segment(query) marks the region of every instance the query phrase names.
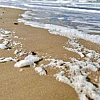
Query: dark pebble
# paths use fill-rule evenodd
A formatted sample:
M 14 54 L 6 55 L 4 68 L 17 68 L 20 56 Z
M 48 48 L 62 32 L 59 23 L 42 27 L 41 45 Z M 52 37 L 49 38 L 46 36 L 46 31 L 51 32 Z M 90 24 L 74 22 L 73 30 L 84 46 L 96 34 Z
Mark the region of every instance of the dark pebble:
M 36 55 L 36 53 L 34 52 L 32 52 L 32 55 Z
M 17 21 L 16 23 L 15 21 L 14 25 L 18 25 Z

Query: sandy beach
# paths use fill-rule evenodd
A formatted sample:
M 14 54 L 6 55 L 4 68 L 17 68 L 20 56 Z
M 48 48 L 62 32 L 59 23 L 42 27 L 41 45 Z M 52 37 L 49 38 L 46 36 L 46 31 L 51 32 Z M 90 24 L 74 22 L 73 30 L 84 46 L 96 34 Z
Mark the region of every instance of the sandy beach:
M 57 81 L 53 75 L 53 73 L 58 72 L 60 71 L 56 69 L 52 70 L 51 68 L 46 69 L 47 71 L 47 75 L 45 76 L 41 76 L 33 70 L 35 69 L 31 67 L 26 67 L 21 69 L 24 71 L 20 71 L 20 68 L 14 68 L 14 62 L 7 62 L 5 63 L 0 63 L 0 84 L 1 82 L 0 89 L 0 100 L 79 100 L 78 96 L 74 89 L 70 86 L 61 82 Z M 50 58 L 61 59 L 65 61 L 70 61 L 70 57 L 74 57 L 78 59 L 82 59 L 77 53 L 69 51 L 64 49 L 63 46 L 65 46 L 67 41 L 68 41 L 68 38 L 56 35 L 50 34 L 47 30 L 39 28 L 35 28 L 27 25 L 25 25 L 22 23 L 18 23 L 17 20 L 20 16 L 21 18 L 20 14 L 24 13 L 24 11 L 16 9 L 4 8 L 0 8 L 0 28 L 2 28 L 9 31 L 14 32 L 13 36 L 17 36 L 20 38 L 11 38 L 16 41 L 20 41 L 23 45 L 23 50 L 28 52 L 31 51 L 37 53 L 38 56 L 40 57 L 45 56 L 46 58 Z M 79 42 L 80 43 L 89 49 L 95 50 L 96 51 L 99 53 L 100 53 L 100 45 L 83 40 L 80 39 Z M 0 49 L 0 57 L 15 57 L 14 52 L 16 48 L 12 48 L 11 50 L 4 50 Z M 94 74 L 91 75 L 90 76 L 91 81 L 94 76 L 98 75 L 99 77 L 100 73 L 99 71 L 95 73 L 93 71 L 92 73 Z M 43 60 L 39 62 L 39 65 L 43 63 L 47 63 L 47 62 Z M 94 80 L 92 81 L 96 84 L 94 81 Z
M 5 63 L 0 63 L 0 84 L 1 82 L 0 89 L 0 100 L 78 100 L 78 97 L 76 93 L 73 88 L 68 85 L 65 84 L 57 81 L 51 74 L 52 73 L 54 73 L 54 71 L 50 71 L 50 73 L 46 76 L 41 76 L 35 72 L 33 68 L 29 67 L 25 68 L 24 67 L 22 72 L 21 73 L 19 68 L 14 68 L 14 63 L 12 62 L 9 62 Z M 18 25 L 13 24 L 16 23 L 18 18 L 21 17 L 18 15 L 24 13 L 24 11 L 20 10 L 5 8 L 0 8 L 0 14 L 1 12 L 2 16 L 0 16 L 0 28 L 2 28 L 11 31 L 15 31 L 15 33 L 17 36 L 25 38 L 25 41 L 24 39 L 20 39 L 20 40 L 23 44 L 23 46 L 24 50 L 29 51 L 33 51 L 37 53 L 40 56 L 44 55 L 50 57 L 48 56 L 52 56 L 59 59 L 63 59 L 67 60 L 69 58 L 64 57 L 64 54 L 69 54 L 66 56 L 71 56 L 72 53 L 69 52 L 63 49 L 62 46 L 66 43 L 67 39 L 64 37 L 56 36 L 48 33 L 48 30 L 41 29 L 37 28 L 34 28 L 30 26 L 26 26 L 22 23 L 18 23 Z M 3 57 L 5 57 L 14 56 L 13 51 L 14 53 L 14 49 L 8 50 L 2 50 L 1 48 L 0 52 L 0 56 Z M 78 55 L 73 53 L 72 57 L 73 56 L 77 56 Z

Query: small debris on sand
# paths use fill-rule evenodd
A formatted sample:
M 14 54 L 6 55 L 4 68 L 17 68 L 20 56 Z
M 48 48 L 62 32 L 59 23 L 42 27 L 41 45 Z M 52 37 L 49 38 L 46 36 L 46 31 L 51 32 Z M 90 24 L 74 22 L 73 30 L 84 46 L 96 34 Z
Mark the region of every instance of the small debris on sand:
M 18 25 L 17 21 L 16 23 L 15 21 L 14 25 Z

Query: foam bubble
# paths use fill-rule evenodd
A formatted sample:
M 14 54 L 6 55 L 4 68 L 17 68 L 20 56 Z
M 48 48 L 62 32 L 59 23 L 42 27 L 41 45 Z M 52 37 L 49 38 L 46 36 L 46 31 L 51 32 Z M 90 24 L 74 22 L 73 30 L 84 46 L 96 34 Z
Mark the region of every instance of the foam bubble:
M 36 67 L 35 70 L 37 72 L 41 75 L 46 75 L 46 73 L 45 69 L 40 66 L 41 67 Z
M 25 57 L 24 60 L 21 60 L 15 63 L 14 67 L 19 67 L 32 66 L 35 64 L 33 63 L 40 61 L 41 58 L 37 56 L 33 55 L 29 55 Z

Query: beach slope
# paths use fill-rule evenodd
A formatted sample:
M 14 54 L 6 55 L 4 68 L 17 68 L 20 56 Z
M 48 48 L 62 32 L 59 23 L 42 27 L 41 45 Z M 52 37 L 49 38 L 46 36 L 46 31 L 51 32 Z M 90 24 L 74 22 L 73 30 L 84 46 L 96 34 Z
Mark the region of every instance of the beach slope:
M 0 100 L 78 100 L 78 97 L 74 89 L 68 85 L 57 81 L 51 74 L 58 70 L 56 70 L 52 71 L 51 69 L 47 69 L 51 71 L 50 72 L 45 76 L 41 76 L 33 70 L 35 69 L 31 67 L 22 68 L 24 69 L 14 67 L 15 62 L 7 62 L 5 63 L 0 63 Z M 13 32 L 11 42 L 12 40 L 19 41 L 23 44 L 23 50 L 26 51 L 32 51 L 37 53 L 39 57 L 40 56 L 53 57 L 57 59 L 69 60 L 68 58 L 70 57 L 74 57 L 78 58 L 80 56 L 75 53 L 73 53 L 64 49 L 63 50 L 63 45 L 65 45 L 67 40 L 67 38 L 50 34 L 49 35 L 48 30 L 46 30 L 25 25 L 22 23 L 18 23 L 17 20 L 20 16 L 20 14 L 24 13 L 24 11 L 15 9 L 5 8 L 0 8 L 0 28 Z M 4 50 L 0 49 L 0 57 L 15 57 L 14 52 L 16 48 L 11 48 L 11 50 Z M 39 63 L 43 63 L 45 61 L 43 61 Z M 65 54 L 67 54 L 67 58 L 66 55 Z

